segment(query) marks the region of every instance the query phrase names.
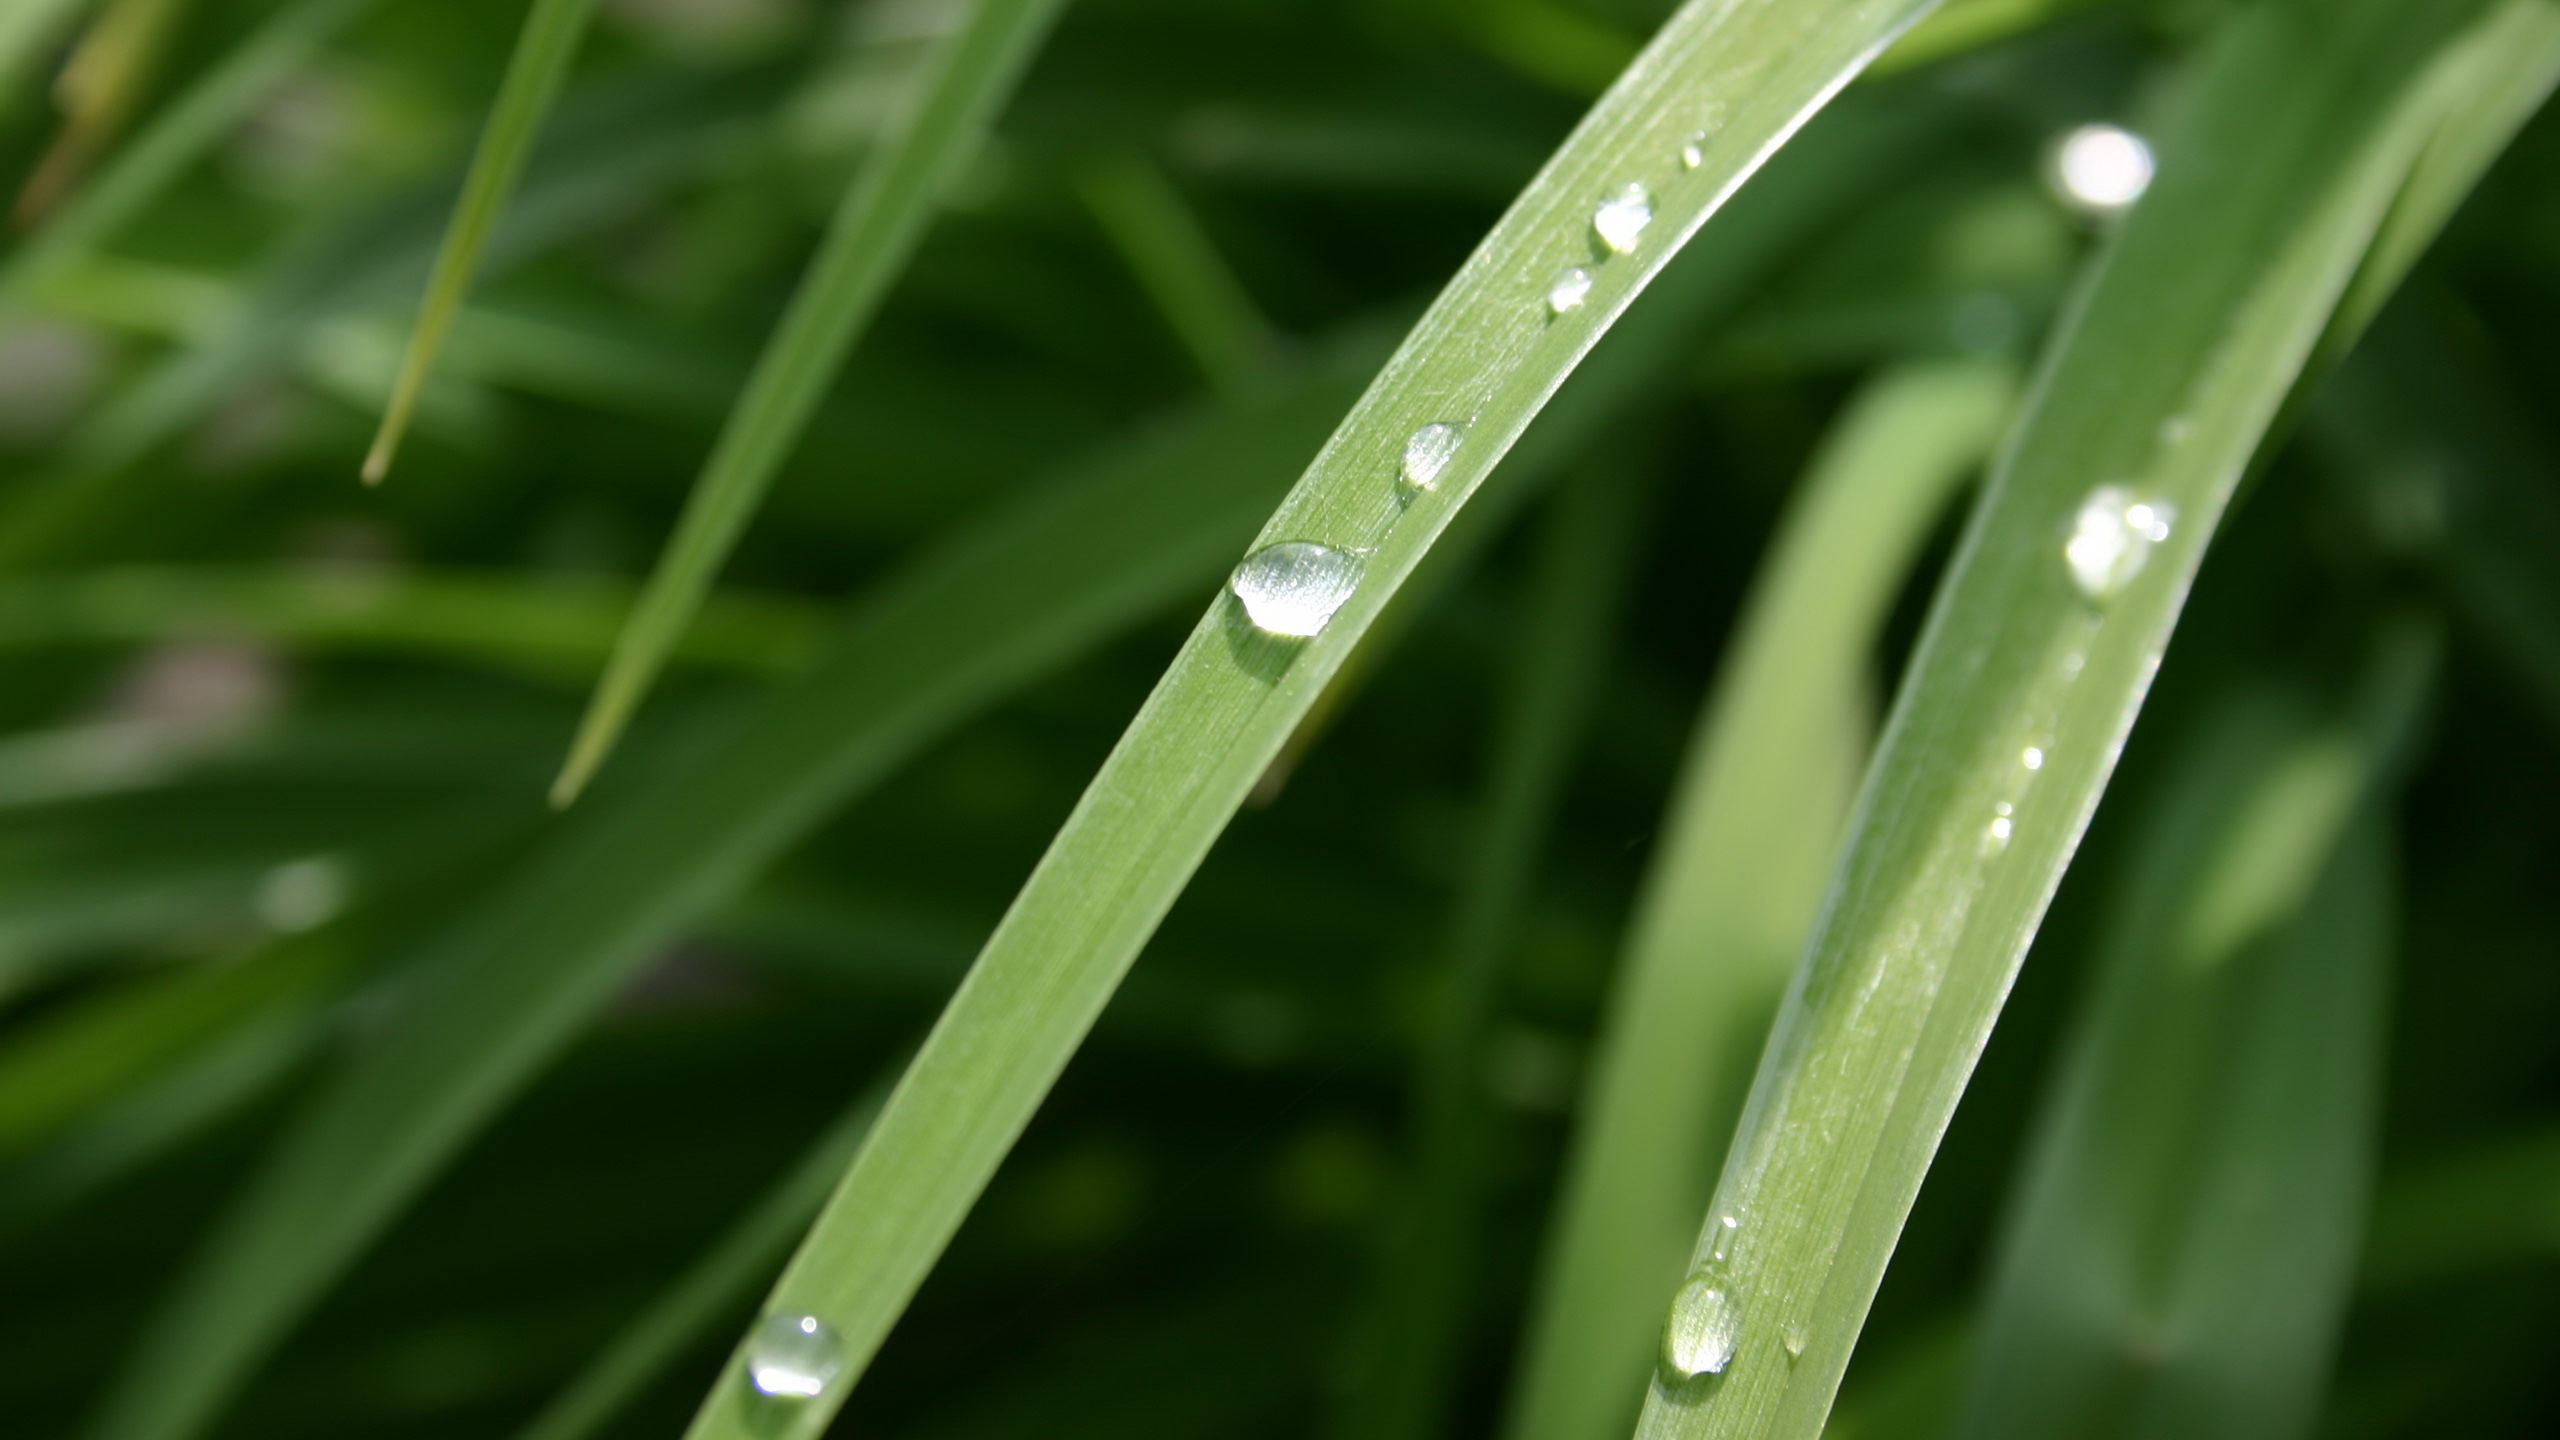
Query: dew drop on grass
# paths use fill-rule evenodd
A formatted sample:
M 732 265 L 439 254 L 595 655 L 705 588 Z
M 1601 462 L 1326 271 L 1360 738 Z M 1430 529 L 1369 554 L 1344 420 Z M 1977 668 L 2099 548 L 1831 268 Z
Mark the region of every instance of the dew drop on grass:
M 1684 141 L 1680 151 L 1680 160 L 1683 170 L 1696 170 L 1702 166 L 1706 157 L 1707 132 L 1702 130 L 1692 134 Z
M 2006 849 L 2014 835 L 2014 805 L 2004 801 L 1995 805 L 1994 818 L 1987 824 L 1983 838 L 1982 847 L 1985 854 L 1996 854 Z
M 2069 132 L 2055 148 L 2050 178 L 2061 201 L 2084 214 L 2101 219 L 2119 214 L 2137 202 L 2150 187 L 2156 168 L 2152 149 L 2141 136 L 2115 125 L 2091 124 Z
M 1667 1379 L 1674 1383 L 1690 1382 L 1703 1376 L 1723 1373 L 1732 1360 L 1739 1339 L 1740 1313 L 1713 1276 L 1702 1275 L 1691 1278 L 1676 1295 L 1664 1330 L 1660 1360 Z
M 1594 277 L 1588 269 L 1577 266 L 1567 268 L 1558 275 L 1549 287 L 1546 299 L 1549 310 L 1554 315 L 1561 316 L 1577 310 L 1585 303 L 1593 287 Z
M 780 1400 L 803 1401 L 821 1396 L 843 1371 L 842 1343 L 834 1330 L 814 1316 L 774 1313 L 760 1320 L 751 1335 L 743 1361 L 748 1381 L 758 1394 Z
M 1739 1219 L 1730 1213 L 1719 1215 L 1713 1228 L 1710 1249 L 1710 1258 L 1718 1263 L 1730 1260 L 1735 1239 L 1739 1231 Z
M 2143 500 L 2124 486 L 2105 485 L 2092 492 L 2077 512 L 2064 552 L 2073 581 L 2084 595 L 2095 602 L 2110 599 L 2130 583 L 2147 562 L 2153 548 L 2169 537 L 2175 510 L 2164 503 Z
M 2024 747 L 2021 753 L 2021 766 L 2031 772 L 2040 772 L 2046 762 L 2046 750 L 2040 745 L 2031 744 Z
M 1273 635 L 1307 639 L 1320 633 L 1357 587 L 1362 562 L 1354 555 L 1315 542 L 1291 541 L 1264 546 L 1248 555 L 1231 576 L 1230 587 L 1254 627 Z
M 1790 1325 L 1783 1330 L 1781 1338 L 1783 1347 L 1791 1362 L 1801 1358 L 1808 1343 L 1809 1336 L 1801 1325 Z
M 1458 426 L 1444 422 L 1435 422 L 1419 428 L 1407 441 L 1402 455 L 1400 475 L 1405 484 L 1417 490 L 1427 491 L 1434 488 L 1459 448 L 1463 435 Z
M 1655 216 L 1650 192 L 1642 184 L 1630 182 L 1611 192 L 1596 208 L 1592 222 L 1594 231 L 1607 249 L 1618 254 L 1632 253 Z

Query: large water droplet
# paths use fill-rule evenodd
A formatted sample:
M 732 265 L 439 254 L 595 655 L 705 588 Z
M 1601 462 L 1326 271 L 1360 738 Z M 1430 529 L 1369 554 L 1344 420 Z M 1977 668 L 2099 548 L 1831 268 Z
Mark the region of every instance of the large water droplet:
M 1421 427 L 1408 439 L 1402 455 L 1401 476 L 1405 483 L 1420 491 L 1434 488 L 1460 446 L 1463 436 L 1459 426 L 1444 422 L 1435 422 Z
M 2164 503 L 2143 500 L 2123 486 L 2110 485 L 2094 490 L 2077 512 L 2064 554 L 2075 584 L 2089 599 L 2106 600 L 2121 591 L 2144 567 L 2154 546 L 2169 538 L 2175 510 Z
M 744 1360 L 748 1381 L 759 1394 L 779 1399 L 806 1400 L 820 1396 L 840 1375 L 844 1365 L 840 1338 L 833 1329 L 813 1316 L 776 1313 L 765 1316 L 751 1334 Z
M 1644 231 L 1655 217 L 1650 192 L 1642 184 L 1631 182 L 1616 189 L 1599 204 L 1593 215 L 1593 229 L 1601 241 L 1610 251 L 1620 254 L 1630 253 L 1636 248 Z
M 1732 1300 L 1709 1275 L 1691 1278 L 1676 1295 L 1663 1335 L 1661 1363 L 1669 1379 L 1685 1383 L 1706 1375 L 1721 1374 L 1731 1362 L 1739 1339 L 1740 1315 Z
M 1290 541 L 1265 546 L 1249 555 L 1233 573 L 1229 587 L 1256 628 L 1275 635 L 1303 638 L 1317 636 L 1357 587 L 1362 562 L 1354 555 L 1314 542 Z
M 1588 269 L 1576 266 L 1565 269 L 1553 281 L 1547 293 L 1547 305 L 1552 314 L 1560 316 L 1579 309 L 1586 301 L 1593 287 L 1594 277 Z
M 2089 215 L 2102 218 L 2115 215 L 2135 204 L 2151 185 L 2156 167 L 2152 149 L 2139 135 L 2114 125 L 2092 124 L 2066 134 L 2054 151 L 2052 181 L 2063 202 Z

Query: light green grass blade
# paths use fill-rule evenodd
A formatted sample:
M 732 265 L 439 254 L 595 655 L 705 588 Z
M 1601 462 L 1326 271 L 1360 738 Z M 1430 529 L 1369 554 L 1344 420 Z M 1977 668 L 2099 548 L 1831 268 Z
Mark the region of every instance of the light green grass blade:
M 565 675 L 607 652 L 632 593 L 621 583 L 581 576 L 535 579 L 450 572 L 324 570 L 315 568 L 105 567 L 0 580 L 0 652 L 77 644 L 121 644 L 213 635 L 264 640 L 316 652 L 345 650 L 439 656 Z M 823 616 L 812 607 L 780 597 L 730 593 L 713 599 L 676 653 L 691 662 L 754 672 L 785 671 L 805 663 L 821 650 Z
M 1519 1437 L 1607 1437 L 1623 1433 L 1654 1349 L 1662 1297 L 1673 1288 L 1769 1017 L 1811 926 L 1868 745 L 1872 661 L 1878 633 L 1922 542 L 1961 482 L 1987 460 L 2014 398 L 2015 382 L 1997 367 L 1953 363 L 1912 367 L 1876 381 L 1848 410 L 1793 505 L 1741 620 L 1674 798 L 1608 1011 L 1544 1264 L 1506 1433 Z
M 67 258 L 93 248 L 136 218 L 335 35 L 381 0 L 304 0 L 283 10 L 228 51 L 219 63 L 188 87 L 93 179 L 0 267 L 0 306 L 23 301 Z
M 730 1365 L 695 1419 L 693 1436 L 814 1435 L 824 1428 L 1209 845 L 1423 552 L 1588 349 L 1713 210 L 1884 44 L 1929 7 L 1924 0 L 1746 1 L 1684 6 L 1574 133 L 1443 293 L 1262 533 L 1264 542 L 1308 540 L 1362 555 L 1360 581 L 1318 636 L 1302 645 L 1255 632 L 1229 598 L 1214 602 L 1036 869 L 888 1105 L 837 1196 L 771 1297 L 773 1312 L 819 1317 L 842 1338 L 843 1380 L 783 1417 L 761 1415 L 739 1365 Z M 1400 497 L 1396 474 L 1409 437 L 1431 422 L 1464 426 L 1463 440 L 1429 492 Z M 1653 218 L 1626 255 L 1596 254 L 1594 207 L 1632 182 L 1650 186 Z M 1562 270 L 1590 265 L 1596 282 L 1582 307 L 1552 317 L 1546 297 Z M 1683 168 L 1682 141 L 1713 123 L 1695 168 Z
M 578 52 L 596 0 L 532 0 L 429 278 L 412 333 L 378 431 L 361 469 L 366 484 L 379 483 L 387 474 L 446 334 L 468 291 L 483 252 Z
M 37 68 L 44 52 L 61 38 L 84 12 L 98 0 L 15 0 L 0 12 L 0 105 L 15 104 L 21 86 Z
M 520 1434 L 520 1440 L 580 1440 L 597 1433 L 624 1411 L 671 1365 L 741 1309 L 788 1255 L 792 1243 L 815 1215 L 876 1114 L 887 1088 L 886 1081 L 862 1095 L 813 1143 L 791 1169 L 661 1294 L 643 1308 Z
M 1398 1204 L 1386 1222 L 1366 1311 L 1352 1328 L 1347 1395 L 1330 1433 L 1365 1440 L 1444 1434 L 1453 1373 L 1469 1337 L 1471 1280 L 1484 1241 L 1480 1194 L 1501 1133 L 1485 1092 L 1493 1032 L 1501 1016 L 1507 958 L 1536 881 L 1538 858 L 1592 717 L 1623 606 L 1643 497 L 1624 475 L 1586 474 L 1549 506 L 1538 573 L 1517 604 L 1521 645 L 1494 724 L 1488 780 L 1428 1012 L 1423 1051 L 1412 1086 L 1409 1155 Z
M 590 703 L 553 792 L 555 805 L 573 800 L 610 752 L 858 337 L 922 236 L 951 179 L 978 149 L 998 110 L 1063 6 L 1063 0 L 978 0 L 962 28 L 944 42 L 919 78 L 916 102 L 863 164 L 789 307 L 732 412 Z
M 52 88 L 63 119 L 55 138 L 35 164 L 17 194 L 12 218 L 24 228 L 47 214 L 79 184 L 96 157 L 110 145 L 149 92 L 162 65 L 171 38 L 183 24 L 190 0 L 105 0 L 96 19 L 81 33 Z
M 2428 645 L 2411 635 L 2394 644 L 2354 714 L 2324 715 L 2290 696 L 2242 692 L 2176 761 L 2109 919 L 2090 997 L 2026 1160 L 1991 1281 L 1966 1409 L 1955 1434 L 1977 1440 L 2072 1435 L 2277 1439 L 2304 1434 L 2313 1419 L 2353 1275 L 2379 1120 L 2392 887 L 2379 818 L 2382 795 L 2428 678 Z
M 2223 507 L 2325 331 L 2460 74 L 2442 63 L 2482 6 L 2283 2 L 2234 17 L 2160 140 L 2160 179 L 2121 232 L 2058 342 L 2033 404 L 1954 561 L 1865 789 L 1851 845 L 1770 1040 L 1685 1289 L 1701 1328 L 1730 1334 L 1719 1375 L 1653 1385 L 1637 1433 L 1646 1437 L 1803 1437 L 1818 1433 L 1919 1183 L 2045 906 L 2106 781 Z M 2175 514 L 2129 578 L 2082 544 L 2085 593 L 2064 550 L 2107 485 Z

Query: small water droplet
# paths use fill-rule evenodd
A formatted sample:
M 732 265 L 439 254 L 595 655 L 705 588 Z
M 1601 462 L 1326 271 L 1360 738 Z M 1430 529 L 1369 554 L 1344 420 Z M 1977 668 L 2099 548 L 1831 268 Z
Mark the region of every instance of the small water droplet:
M 1458 426 L 1443 421 L 1422 426 L 1408 439 L 1403 452 L 1400 472 L 1404 483 L 1418 490 L 1433 489 L 1459 448 L 1464 435 Z
M 1986 827 L 1983 842 L 1983 849 L 1986 854 L 1995 854 L 2006 849 L 2014 834 L 2014 805 L 2004 801 L 1994 806 L 1994 817 Z
M 1594 231 L 1609 250 L 1619 254 L 1632 253 L 1654 217 L 1651 195 L 1643 184 L 1630 182 L 1611 192 L 1596 208 L 1592 222 Z
M 1721 1263 L 1730 1259 L 1733 1245 L 1739 1229 L 1739 1220 L 1735 1215 L 1723 1214 L 1718 1217 L 1713 1230 L 1710 1248 L 1711 1260 Z
M 1791 1361 L 1801 1359 L 1810 1337 L 1801 1325 L 1790 1325 L 1784 1329 L 1781 1336 L 1783 1348 Z
M 759 1394 L 779 1399 L 806 1400 L 820 1396 L 843 1371 L 842 1343 L 834 1330 L 813 1316 L 775 1313 L 765 1316 L 752 1332 L 744 1359 L 748 1381 Z
M 2046 753 L 2043 747 L 2038 745 L 2027 745 L 2021 753 L 2021 765 L 2027 770 L 2032 772 L 2041 770 L 2045 764 Z
M 1560 316 L 1579 309 L 1586 301 L 1593 287 L 1594 278 L 1591 272 L 1583 267 L 1576 266 L 1567 268 L 1556 277 L 1547 293 L 1547 305 L 1552 314 Z
M 1705 163 L 1708 132 L 1701 130 L 1690 135 L 1683 143 L 1679 154 L 1683 170 L 1696 170 Z
M 1267 545 L 1247 556 L 1231 576 L 1230 588 L 1254 626 L 1273 635 L 1301 638 L 1317 636 L 1357 587 L 1362 562 L 1354 555 L 1314 542 L 1292 541 Z
M 2148 189 L 2157 171 L 2152 149 L 2142 137 L 2117 125 L 2091 124 L 2071 131 L 2055 147 L 2050 179 L 2059 197 L 2069 206 L 2095 218 L 2113 217 L 2135 204 Z
M 2075 584 L 2090 600 L 2107 600 L 2122 590 L 2141 571 L 2154 547 L 2169 537 L 2175 509 L 2164 503 L 2143 500 L 2123 486 L 2107 485 L 2093 491 L 2077 512 L 2064 553 Z
M 1706 1275 L 1691 1278 L 1676 1295 L 1663 1335 L 1661 1364 L 1673 1383 L 1692 1381 L 1706 1375 L 1722 1373 L 1731 1362 L 1739 1339 L 1740 1315 L 1732 1300 Z

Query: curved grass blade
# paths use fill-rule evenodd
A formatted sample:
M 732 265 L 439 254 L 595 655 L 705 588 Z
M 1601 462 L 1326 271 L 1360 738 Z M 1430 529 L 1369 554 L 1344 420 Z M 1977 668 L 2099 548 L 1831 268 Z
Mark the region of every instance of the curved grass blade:
M 861 1095 L 808 1149 L 787 1173 L 671 1285 L 622 1328 L 608 1344 L 520 1434 L 520 1440 L 583 1440 L 605 1427 L 671 1365 L 738 1310 L 788 1254 L 793 1241 L 815 1215 L 876 1114 L 887 1088 L 886 1081 Z
M 695 1419 L 692 1436 L 813 1435 L 825 1426 L 1210 844 L 1394 591 L 1576 363 L 1714 210 L 1892 37 L 1929 7 L 1927 0 L 1699 1 L 1682 8 L 1574 133 L 1454 279 L 1263 530 L 1262 542 L 1311 541 L 1361 556 L 1359 582 L 1315 637 L 1302 643 L 1256 632 L 1230 600 L 1213 603 L 1041 861 L 897 1090 L 832 1203 L 773 1293 L 773 1310 L 819 1317 L 843 1338 L 844 1381 L 782 1416 L 760 1415 L 739 1366 L 729 1367 Z M 1431 423 L 1460 425 L 1463 437 L 1430 488 L 1400 496 L 1396 476 L 1409 436 Z M 1568 266 L 1592 266 L 1595 284 L 1579 307 L 1552 315 L 1547 295 Z M 1683 142 L 1721 115 L 1692 168 L 1682 166 Z M 1629 184 L 1648 186 L 1640 227 Z
M 1961 482 L 1987 459 L 2014 398 L 2015 381 L 1999 367 L 1952 363 L 1913 366 L 1873 383 L 1844 416 L 1793 505 L 1749 601 L 1684 769 L 1612 996 L 1551 1234 L 1506 1432 L 1523 1440 L 1596 1440 L 1623 1432 L 1652 1353 L 1662 1296 L 1672 1290 L 1758 1044 L 1813 920 L 1867 747 L 1871 660 L 1879 631 L 1922 543 Z
M 378 483 L 386 476 L 445 335 L 471 284 L 479 259 L 575 59 L 593 11 L 595 0 L 533 0 L 475 152 L 433 269 L 379 429 L 362 467 L 365 483 Z
M 614 804 L 568 821 L 543 861 L 458 920 L 434 950 L 456 974 L 421 995 L 405 1021 L 373 1046 L 289 1138 L 185 1280 L 120 1390 L 131 1410 L 111 1435 L 188 1435 L 322 1289 L 647 955 L 809 828 L 932 738 L 1038 674 L 1208 581 L 1280 492 L 1285 467 L 1321 440 L 1385 352 L 1365 336 L 1348 336 L 1242 396 L 1003 514 L 886 587 L 819 668 L 743 718 L 727 744 L 655 773 Z M 1506 474 L 1514 480 L 1601 443 L 1628 403 L 1669 368 L 1707 316 L 1738 302 L 1769 268 L 1872 187 L 1955 136 L 1943 107 L 1906 103 L 1890 112 L 1844 104 L 1730 209 L 1721 243 L 1673 271 L 1557 398 Z M 1107 552 L 1126 563 L 1096 568 L 1085 557 Z M 1145 548 L 1113 548 L 1143 532 Z
M 922 76 L 914 105 L 865 162 L 727 422 L 589 704 L 551 797 L 558 806 L 574 799 L 609 753 L 857 338 L 921 237 L 950 180 L 972 155 L 1061 8 L 1064 0 L 978 0 L 961 29 L 943 42 Z
M 2323 715 L 2292 697 L 2243 692 L 2181 756 L 2128 868 L 2084 1017 L 2066 1041 L 2066 1069 L 2035 1132 L 1992 1281 L 1960 1436 L 2287 1437 L 2308 1431 L 2351 1286 L 2378 1130 L 2392 885 L 2379 809 L 2430 670 L 2427 643 L 2406 635 L 2391 643 L 2354 714 Z
M 2347 290 L 2461 73 L 2446 62 L 2483 6 L 2281 2 L 2232 19 L 2162 142 L 2160 180 L 2120 233 L 2052 357 L 2034 404 L 1981 506 L 1944 587 L 1868 781 L 1851 846 L 1770 1040 L 1686 1288 L 1699 1328 L 1732 1336 L 1711 1374 L 1653 1385 L 1637 1433 L 1646 1437 L 1793 1437 L 1817 1434 L 1921 1178 L 2044 908 L 2112 767 L 2220 514 Z M 2068 541 L 2121 519 L 2138 527 L 2133 574 Z
M 227 52 L 219 64 L 191 85 L 0 267 L 0 306 L 25 300 L 67 258 L 91 248 L 138 216 L 331 38 L 375 6 L 381 0 L 304 0 L 282 11 Z
M 1587 475 L 1553 502 L 1538 576 L 1519 601 L 1522 644 L 1494 725 L 1488 784 L 1443 955 L 1412 1094 L 1411 1153 L 1398 1205 L 1385 1226 L 1369 1304 L 1350 1346 L 1351 1385 L 1331 1433 L 1367 1440 L 1445 1432 L 1452 1374 L 1466 1346 L 1470 1271 L 1477 1265 L 1482 1228 L 1479 1193 L 1501 1132 L 1483 1093 L 1490 1037 L 1500 1017 L 1506 961 L 1537 876 L 1537 861 L 1586 735 L 1631 576 L 1642 495 L 1625 475 Z

